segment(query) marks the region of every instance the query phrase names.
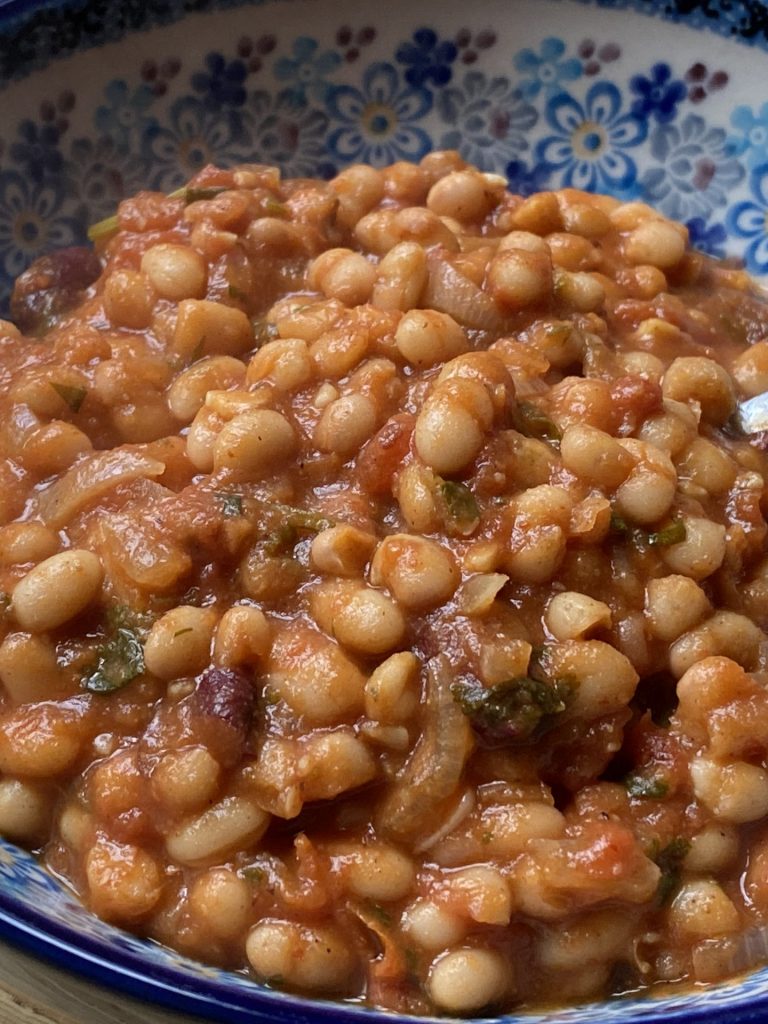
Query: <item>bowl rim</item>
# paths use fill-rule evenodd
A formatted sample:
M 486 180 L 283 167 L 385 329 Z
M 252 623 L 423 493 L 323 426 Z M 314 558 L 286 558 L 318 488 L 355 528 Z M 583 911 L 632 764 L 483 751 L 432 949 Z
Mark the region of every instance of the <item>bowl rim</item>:
M 107 939 L 77 930 L 76 926 L 47 917 L 43 904 L 35 907 L 4 887 L 0 889 L 0 937 L 54 965 L 148 1004 L 223 1024 L 359 1024 L 367 1020 L 375 1024 L 439 1024 L 444 1018 L 399 1014 L 359 1003 L 322 1000 L 272 989 L 254 981 L 249 986 L 235 987 L 215 975 L 189 976 L 171 963 L 163 964 L 123 945 L 116 950 Z M 658 1024 L 659 1018 L 693 1024 L 764 1024 L 768 1017 L 768 991 L 756 995 L 739 992 L 739 979 L 699 991 L 720 993 L 726 998 L 694 1005 L 668 1005 L 680 996 L 651 989 L 645 994 L 562 1007 L 524 1009 L 496 1016 L 474 1017 L 471 1024 L 591 1024 Z M 68 889 L 26 851 L 0 840 L 0 846 L 41 873 L 66 897 Z M 205 967 L 152 940 L 141 939 L 102 920 L 100 924 L 178 957 L 182 963 Z M 695 991 L 695 986 L 680 995 Z M 231 973 L 245 981 L 245 976 Z
M 224 1011 L 230 1024 L 253 1024 L 257 1016 L 299 1024 L 305 1021 L 357 1024 L 366 1016 L 371 1020 L 388 1019 L 395 1024 L 425 1024 L 436 1019 L 392 1014 L 359 1004 L 335 1003 L 287 995 L 254 982 L 250 989 L 239 989 L 214 976 L 186 977 L 171 965 L 144 959 L 140 953 L 122 946 L 116 959 L 107 939 L 99 939 L 48 917 L 42 908 L 37 909 L 0 888 L 0 934 L 18 946 L 69 970 L 133 997 L 178 1012 L 186 1012 L 221 1022 Z M 662 1013 L 670 1020 L 706 1024 L 768 1021 L 768 989 L 756 996 L 747 991 L 741 995 L 731 982 L 732 1000 L 696 1006 L 663 1006 L 657 994 L 635 999 L 648 1004 L 631 1015 L 632 1024 L 654 1024 Z M 718 34 L 738 44 L 768 51 L 768 31 L 763 38 L 748 38 L 728 32 L 719 0 L 714 0 L 715 17 L 698 25 L 682 13 L 667 14 L 663 0 L 572 0 L 583 5 L 636 14 Z M 39 12 L 49 12 L 54 20 L 88 8 L 92 0 L 0 0 L 0 37 L 16 33 Z M 190 14 L 240 8 L 273 6 L 290 0 L 201 0 L 189 10 L 180 2 L 169 3 L 167 15 L 160 17 L 147 5 L 141 30 L 173 24 Z M 622 1000 L 611 1002 L 589 1003 L 579 1007 L 585 1024 L 598 1007 L 601 1024 L 622 1024 Z M 98 33 L 91 43 L 48 57 L 49 64 L 127 37 L 138 30 L 126 24 L 119 34 Z M 515 1022 L 557 1020 L 564 1011 L 551 1010 L 475 1020 Z M 25 77 L 40 69 L 34 64 Z M 568 1016 L 569 1024 L 576 1024 L 577 1017 Z M 318 5 L 329 0 L 311 0 Z

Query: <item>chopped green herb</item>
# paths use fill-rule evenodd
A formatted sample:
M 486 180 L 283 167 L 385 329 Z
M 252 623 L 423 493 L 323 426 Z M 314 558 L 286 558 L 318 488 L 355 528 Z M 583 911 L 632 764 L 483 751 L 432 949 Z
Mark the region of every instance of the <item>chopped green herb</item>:
M 439 485 L 439 493 L 446 511 L 449 522 L 461 535 L 468 535 L 476 528 L 480 517 L 480 511 L 476 500 L 471 490 L 465 484 L 452 481 L 442 480 Z
M 263 694 L 265 703 L 270 706 L 274 706 L 280 702 L 280 695 L 274 688 L 267 686 L 264 690 L 264 694 Z
M 116 234 L 119 229 L 119 224 L 118 215 L 115 214 L 96 223 L 90 226 L 87 231 L 87 236 L 91 242 L 96 243 L 107 240 Z
M 623 517 L 614 512 L 611 514 L 610 529 L 611 533 L 623 537 L 638 546 L 667 546 L 680 543 L 686 539 L 686 529 L 683 520 L 678 519 L 656 532 L 648 532 L 638 527 L 630 525 Z
M 514 425 L 518 432 L 526 436 L 556 442 L 561 439 L 561 432 L 555 423 L 534 403 L 522 400 L 517 403 Z
M 264 548 L 265 553 L 268 557 L 272 557 L 286 553 L 294 548 L 298 540 L 298 531 L 295 525 L 289 522 L 283 524 L 267 536 Z
M 287 216 L 288 212 L 287 206 L 283 203 L 274 199 L 270 198 L 266 200 L 264 208 L 266 216 L 283 218 Z
M 556 680 L 545 682 L 527 677 L 520 677 L 487 687 L 476 681 L 455 683 L 451 688 L 454 699 L 479 733 L 490 741 L 525 742 L 538 737 L 554 724 L 554 719 L 566 709 L 573 695 L 573 685 L 568 680 Z
M 486 845 L 492 842 L 494 837 L 494 833 L 490 831 L 484 831 L 481 836 L 481 842 Z
M 271 503 L 270 507 L 298 530 L 302 530 L 310 532 L 319 532 L 334 526 L 334 521 L 320 514 L 303 509 L 279 503 Z
M 173 639 L 186 634 L 193 632 L 193 627 L 187 627 L 176 631 L 173 635 Z
M 634 798 L 662 799 L 669 791 L 669 785 L 661 776 L 646 776 L 639 773 L 632 773 L 625 778 L 624 783 L 629 795 Z
M 225 518 L 235 518 L 244 514 L 243 501 L 242 496 L 233 492 L 214 492 L 214 497 L 220 505 L 222 513 Z
M 610 532 L 618 534 L 629 534 L 631 531 L 631 527 L 623 517 L 612 511 L 610 521 Z
M 683 520 L 675 520 L 674 522 L 658 531 L 648 535 L 648 543 L 653 546 L 671 546 L 683 542 L 686 538 L 686 528 Z
M 82 677 L 81 686 L 89 692 L 106 694 L 122 688 L 145 671 L 144 655 L 141 641 L 147 630 L 145 617 L 133 615 L 128 608 L 116 605 L 107 615 L 109 633 L 97 650 L 97 659 L 95 665 Z
M 254 865 L 243 868 L 241 872 L 242 876 L 249 881 L 260 884 L 266 879 L 266 872 L 260 867 Z
M 682 864 L 691 846 L 689 841 L 678 836 L 661 849 L 653 849 L 649 855 L 661 870 L 661 876 L 656 893 L 657 901 L 660 906 L 667 903 L 679 885 L 681 876 Z
M 260 345 L 264 344 L 279 337 L 279 332 L 276 324 L 267 320 L 261 316 L 252 320 L 255 341 Z
M 239 288 L 233 284 L 228 284 L 228 296 L 236 300 L 244 303 L 247 302 L 248 296 Z
M 82 387 L 62 384 L 51 381 L 50 385 L 68 406 L 72 411 L 76 413 L 80 410 L 87 393 L 86 389 Z
M 188 205 L 194 202 L 213 199 L 219 195 L 230 190 L 230 188 L 225 186 L 193 187 L 182 188 L 180 198 L 184 198 L 186 204 Z M 168 197 L 176 197 L 173 193 Z

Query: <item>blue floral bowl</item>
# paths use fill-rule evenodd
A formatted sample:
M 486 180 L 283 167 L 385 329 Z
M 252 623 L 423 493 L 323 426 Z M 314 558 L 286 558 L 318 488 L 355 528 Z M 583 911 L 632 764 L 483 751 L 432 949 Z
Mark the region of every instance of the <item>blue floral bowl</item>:
M 694 244 L 711 253 L 740 258 L 755 275 L 768 274 L 768 106 L 755 87 L 768 77 L 768 6 L 761 0 L 486 0 L 471 6 L 456 0 L 432 0 L 386 5 L 344 0 L 0 0 L 0 75 L 4 114 L 0 128 L 0 304 L 7 299 L 12 279 L 43 251 L 84 241 L 88 225 L 110 214 L 122 197 L 145 187 L 171 192 L 207 163 L 276 162 L 288 175 L 329 177 L 347 163 L 417 160 L 433 147 L 458 148 L 470 162 L 508 176 L 511 188 L 523 194 L 570 185 L 645 200 L 688 225 Z M 262 989 L 246 977 L 201 966 L 157 945 L 127 935 L 93 918 L 25 853 L 0 841 L 0 932 L 22 946 L 123 991 L 219 1022 L 356 1022 L 392 1019 L 357 1005 L 329 1005 Z M 648 997 L 516 1018 L 529 1024 L 622 1024 L 660 1020 L 726 1024 L 768 1021 L 768 968 L 734 983 L 662 998 Z

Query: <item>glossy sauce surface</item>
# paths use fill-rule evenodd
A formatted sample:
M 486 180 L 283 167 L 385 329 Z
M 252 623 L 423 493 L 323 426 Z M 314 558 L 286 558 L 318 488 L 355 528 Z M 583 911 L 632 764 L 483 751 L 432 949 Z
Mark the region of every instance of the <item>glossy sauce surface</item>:
M 745 940 L 768 914 L 766 607 L 765 439 L 739 430 L 737 404 L 768 389 L 768 309 L 744 274 L 689 251 L 685 230 L 642 206 L 567 190 L 521 198 L 450 154 L 431 154 L 419 165 L 349 169 L 330 182 L 284 181 L 270 168 L 207 169 L 177 197 L 140 194 L 97 230 L 97 252 L 52 254 L 19 279 L 10 323 L 0 331 L 0 586 L 5 594 L 0 652 L 0 832 L 35 848 L 99 915 L 207 961 L 250 971 L 259 982 L 411 1012 L 477 1015 L 486 1009 L 575 1001 L 663 983 L 712 981 L 751 965 Z

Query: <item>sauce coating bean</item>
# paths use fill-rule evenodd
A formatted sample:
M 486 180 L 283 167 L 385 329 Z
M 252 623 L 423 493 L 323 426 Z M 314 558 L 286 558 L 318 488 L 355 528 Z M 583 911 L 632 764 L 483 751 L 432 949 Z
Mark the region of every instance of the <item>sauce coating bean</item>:
M 205 168 L 178 194 L 141 193 L 124 201 L 97 248 L 45 256 L 19 278 L 12 305 L 24 330 L 0 326 L 0 623 L 0 834 L 28 846 L 102 918 L 270 987 L 373 1004 L 396 1014 L 479 1016 L 610 997 L 618 990 L 704 984 L 765 958 L 754 937 L 768 926 L 768 692 L 765 685 L 768 591 L 767 439 L 741 430 L 738 405 L 768 389 L 768 312 L 746 273 L 690 250 L 687 230 L 646 206 L 568 188 L 526 196 L 509 194 L 505 178 L 467 165 L 455 151 L 381 168 L 349 166 L 330 181 L 287 180 L 273 167 Z

